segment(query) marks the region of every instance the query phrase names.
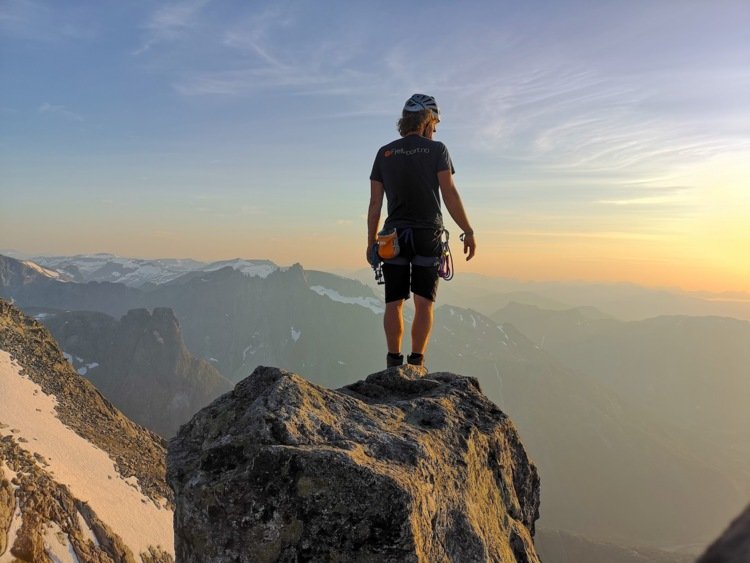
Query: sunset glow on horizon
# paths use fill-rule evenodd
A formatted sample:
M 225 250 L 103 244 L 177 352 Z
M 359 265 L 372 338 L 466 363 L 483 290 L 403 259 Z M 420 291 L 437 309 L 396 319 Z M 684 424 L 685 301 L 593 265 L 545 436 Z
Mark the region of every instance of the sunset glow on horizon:
M 247 3 L 192 0 L 178 2 L 98 3 L 9 0 L 0 7 L 0 171 L 0 248 L 36 255 L 106 252 L 138 258 L 270 259 L 284 266 L 298 261 L 308 268 L 350 270 L 363 268 L 370 167 L 377 148 L 396 137 L 395 123 L 405 99 L 415 91 L 435 95 L 444 115 L 435 139 L 445 142 L 455 163 L 457 184 L 477 236 L 477 257 L 464 263 L 456 226 L 444 211 L 458 271 L 521 279 L 620 282 L 694 290 L 750 292 L 750 35 L 750 3 L 738 1 L 696 2 L 535 3 L 411 3 L 407 15 L 395 4 L 281 2 Z M 420 10 L 420 31 L 416 34 L 413 10 Z

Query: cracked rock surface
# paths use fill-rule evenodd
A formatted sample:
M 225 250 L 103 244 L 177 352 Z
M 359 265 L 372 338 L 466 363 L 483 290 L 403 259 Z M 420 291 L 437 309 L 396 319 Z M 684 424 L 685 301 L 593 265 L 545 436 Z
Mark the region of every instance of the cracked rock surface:
M 483 395 L 475 378 L 446 373 L 425 374 L 424 369 L 406 366 L 372 374 L 367 379 L 334 391 L 315 385 L 294 373 L 262 366 L 222 397 L 198 413 L 168 444 L 168 480 L 175 492 L 175 544 L 177 561 L 248 562 L 280 561 L 437 562 L 539 562 L 533 544 L 534 524 L 538 516 L 540 487 L 536 469 L 527 456 L 511 420 Z

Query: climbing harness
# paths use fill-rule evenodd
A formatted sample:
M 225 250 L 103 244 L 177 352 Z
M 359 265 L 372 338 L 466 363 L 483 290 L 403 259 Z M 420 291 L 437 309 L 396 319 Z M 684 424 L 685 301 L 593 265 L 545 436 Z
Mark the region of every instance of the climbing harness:
M 370 263 L 374 271 L 376 281 L 379 286 L 384 284 L 382 268 L 383 263 L 406 266 L 410 264 L 423 267 L 437 267 L 439 277 L 446 281 L 450 281 L 454 275 L 453 259 L 449 244 L 449 231 L 444 228 L 440 230 L 440 246 L 441 250 L 439 256 L 429 256 L 415 255 L 410 259 L 399 254 L 401 245 L 408 246 L 415 252 L 412 228 L 407 228 L 397 233 L 395 229 L 378 233 L 378 238 L 371 248 L 370 255 Z M 460 235 L 463 241 L 464 235 Z

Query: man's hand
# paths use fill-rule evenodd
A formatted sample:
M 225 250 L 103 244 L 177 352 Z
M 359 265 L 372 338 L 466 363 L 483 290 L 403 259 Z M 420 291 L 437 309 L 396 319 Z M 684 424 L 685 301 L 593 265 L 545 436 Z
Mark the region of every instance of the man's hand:
M 464 230 L 461 239 L 464 244 L 464 254 L 469 254 L 466 258 L 467 261 L 473 258 L 476 248 L 476 244 L 473 232 L 465 211 L 460 197 L 453 181 L 451 170 L 443 170 L 437 174 L 439 184 L 444 203 L 451 216 L 460 228 Z
M 372 246 L 376 241 L 378 228 L 382 205 L 385 193 L 383 183 L 371 179 L 371 193 L 367 217 L 367 225 L 368 229 L 367 234 L 368 241 L 371 241 L 366 251 L 366 258 L 368 263 L 372 266 L 371 258 Z
M 377 252 L 377 243 L 372 243 L 367 247 L 366 252 L 366 260 L 370 266 L 374 266 L 373 261 L 378 261 Z
M 466 258 L 467 261 L 473 258 L 475 254 L 476 247 L 476 243 L 474 234 L 467 234 L 463 236 L 463 240 L 464 246 L 463 250 L 464 254 L 469 254 Z

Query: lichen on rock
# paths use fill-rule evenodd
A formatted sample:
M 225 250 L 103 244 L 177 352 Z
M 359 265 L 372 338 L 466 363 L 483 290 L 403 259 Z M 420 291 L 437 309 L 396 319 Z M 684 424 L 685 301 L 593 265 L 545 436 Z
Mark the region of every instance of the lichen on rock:
M 532 541 L 539 507 L 539 479 L 510 419 L 482 394 L 476 379 L 447 373 L 429 373 L 405 365 L 371 375 L 364 380 L 335 391 L 316 386 L 294 373 L 262 366 L 228 393 L 198 413 L 168 444 L 168 479 L 175 492 L 175 546 L 178 561 L 322 561 L 397 562 L 538 561 Z

